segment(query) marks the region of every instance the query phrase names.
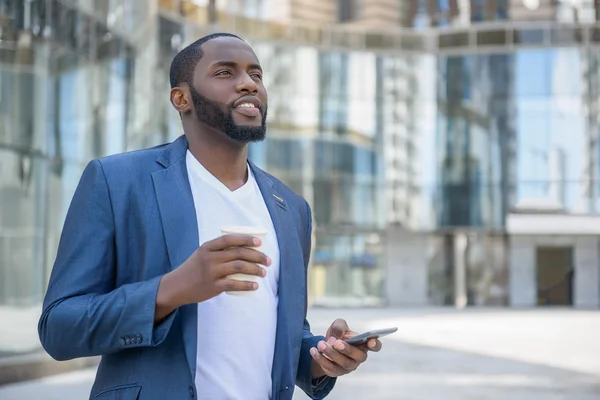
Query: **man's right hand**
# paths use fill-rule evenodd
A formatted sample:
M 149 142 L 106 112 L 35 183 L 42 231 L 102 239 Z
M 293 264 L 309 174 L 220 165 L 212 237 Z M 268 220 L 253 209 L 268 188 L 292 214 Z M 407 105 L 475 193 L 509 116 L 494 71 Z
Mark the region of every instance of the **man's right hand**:
M 225 235 L 205 243 L 200 247 L 179 267 L 163 276 L 159 285 L 157 296 L 155 316 L 155 322 L 159 322 L 176 309 L 183 305 L 202 302 L 216 296 L 225 291 L 252 291 L 258 289 L 258 283 L 228 279 L 229 275 L 241 273 L 261 277 L 266 276 L 266 270 L 257 264 L 271 266 L 271 261 L 265 254 L 247 247 L 258 247 L 261 243 L 260 239 L 245 235 L 235 235 Z

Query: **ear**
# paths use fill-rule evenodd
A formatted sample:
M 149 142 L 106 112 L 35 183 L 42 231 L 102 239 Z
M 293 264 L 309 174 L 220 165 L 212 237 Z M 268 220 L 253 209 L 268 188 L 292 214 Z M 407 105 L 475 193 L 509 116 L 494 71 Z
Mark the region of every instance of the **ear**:
M 171 89 L 170 95 L 170 99 L 171 103 L 176 110 L 180 113 L 185 114 L 192 111 L 192 106 L 190 98 L 189 91 L 186 87 L 179 86 Z

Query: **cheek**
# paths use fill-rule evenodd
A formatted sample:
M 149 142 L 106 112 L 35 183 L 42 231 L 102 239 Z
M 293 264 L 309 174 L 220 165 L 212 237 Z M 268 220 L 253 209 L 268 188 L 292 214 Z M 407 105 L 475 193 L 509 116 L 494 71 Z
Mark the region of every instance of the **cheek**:
M 230 82 L 225 80 L 216 80 L 205 84 L 202 88 L 203 90 L 198 92 L 204 97 L 212 102 L 217 103 L 223 105 L 229 105 L 231 102 L 236 100 L 234 88 Z
M 258 97 L 259 99 L 263 105 L 267 105 L 268 101 L 268 97 L 266 92 L 263 92 L 258 95 Z

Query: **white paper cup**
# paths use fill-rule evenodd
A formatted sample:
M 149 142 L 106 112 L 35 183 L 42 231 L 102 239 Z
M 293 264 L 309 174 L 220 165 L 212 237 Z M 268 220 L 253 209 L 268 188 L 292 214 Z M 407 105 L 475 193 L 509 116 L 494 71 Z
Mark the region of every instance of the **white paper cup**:
M 261 245 L 257 247 L 250 247 L 260 252 L 262 252 L 264 241 L 268 232 L 268 230 L 264 228 L 251 226 L 227 226 L 225 227 L 221 227 L 221 231 L 222 235 L 237 234 L 249 235 L 261 239 Z M 228 278 L 234 280 L 243 281 L 258 282 L 259 277 L 255 275 L 241 274 L 237 274 L 229 275 Z M 230 295 L 245 296 L 253 295 L 255 291 L 227 291 L 226 293 Z

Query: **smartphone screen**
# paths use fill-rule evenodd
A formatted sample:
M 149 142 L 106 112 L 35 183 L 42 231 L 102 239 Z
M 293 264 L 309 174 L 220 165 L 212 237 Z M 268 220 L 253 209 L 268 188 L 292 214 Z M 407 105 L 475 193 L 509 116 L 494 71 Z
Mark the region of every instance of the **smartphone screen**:
M 377 339 L 394 333 L 398 330 L 397 326 L 392 328 L 380 329 L 376 330 L 372 330 L 364 333 L 345 340 L 345 342 L 351 345 L 360 345 L 365 344 L 371 339 Z

